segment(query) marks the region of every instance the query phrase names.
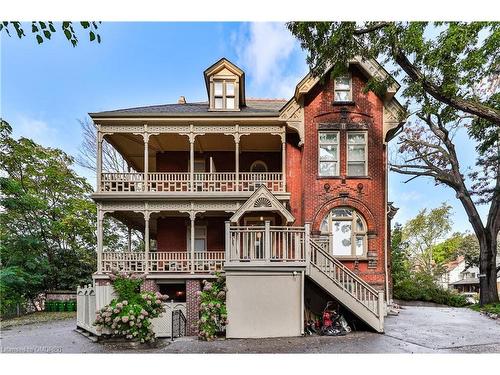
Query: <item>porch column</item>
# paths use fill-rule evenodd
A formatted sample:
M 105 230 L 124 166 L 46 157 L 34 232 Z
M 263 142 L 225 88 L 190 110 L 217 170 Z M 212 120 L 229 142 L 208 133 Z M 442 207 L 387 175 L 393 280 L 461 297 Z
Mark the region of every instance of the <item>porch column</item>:
M 149 135 L 146 131 L 143 136 L 144 140 L 144 191 L 148 191 L 149 189 L 148 183 L 149 175 L 148 177 L 149 169 L 149 155 L 148 151 L 149 147 L 148 148 L 149 142 Z
M 96 170 L 97 174 L 96 179 L 96 190 L 97 192 L 101 191 L 102 168 L 102 147 L 103 135 L 100 129 L 100 125 L 97 125 L 98 129 L 97 134 L 97 151 Z
M 195 258 L 194 260 L 195 252 L 195 218 L 196 214 L 193 210 L 190 213 L 190 218 L 191 222 L 190 227 L 190 246 L 191 266 L 191 274 L 194 274 L 195 264 Z
M 240 138 L 239 134 L 235 134 L 234 136 L 235 144 L 235 171 L 236 177 L 235 175 L 236 181 L 236 186 L 235 191 L 239 191 L 239 146 Z
M 192 131 L 189 136 L 190 148 L 190 181 L 191 191 L 194 191 L 194 149 L 195 135 Z
M 102 261 L 103 241 L 103 224 L 104 214 L 99 204 L 98 203 L 97 208 L 97 273 L 102 273 Z
M 150 214 L 149 210 L 144 212 L 145 224 L 144 238 L 145 246 L 145 268 L 144 266 L 145 273 L 148 273 L 149 269 L 148 265 L 149 263 L 149 253 L 150 241 L 149 224 Z
M 282 135 L 281 134 L 282 146 L 282 191 L 286 191 L 286 131 L 285 129 Z

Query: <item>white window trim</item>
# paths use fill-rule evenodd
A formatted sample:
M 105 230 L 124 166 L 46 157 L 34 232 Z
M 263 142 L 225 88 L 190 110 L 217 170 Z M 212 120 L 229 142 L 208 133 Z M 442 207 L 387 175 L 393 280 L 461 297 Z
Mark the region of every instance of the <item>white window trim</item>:
M 317 143 L 318 147 L 317 158 L 318 166 L 317 164 L 318 170 L 318 176 L 323 177 L 336 177 L 340 176 L 340 132 L 338 131 L 320 131 L 322 130 L 318 131 L 318 139 Z M 329 175 L 321 174 L 321 170 L 320 166 L 321 164 L 321 160 L 320 155 L 322 142 L 321 144 L 320 139 L 320 134 L 322 133 L 327 133 L 336 134 L 337 136 L 337 161 L 336 159 L 337 167 L 337 173 L 332 175 Z M 332 144 L 330 143 L 325 143 L 328 144 Z
M 239 89 L 239 85 L 237 77 L 221 76 L 219 77 L 212 77 L 210 86 L 211 90 L 210 95 L 210 111 L 239 111 L 239 95 L 238 91 Z M 226 93 L 226 83 L 233 83 L 234 89 L 234 95 L 228 96 L 234 98 L 234 108 L 226 108 L 226 100 L 228 97 Z M 215 108 L 215 82 L 222 82 L 222 97 L 217 95 L 217 98 L 222 98 L 222 108 Z
M 368 230 L 366 221 L 362 215 L 355 209 L 351 207 L 347 206 L 334 207 L 327 215 L 328 225 L 328 233 L 323 233 L 319 236 L 327 236 L 330 246 L 329 253 L 336 258 L 347 259 L 363 259 L 367 257 L 368 251 L 368 237 L 367 232 Z M 332 238 L 333 234 L 332 229 L 332 221 L 344 221 L 351 222 L 351 255 L 343 255 L 335 254 L 333 250 L 333 243 Z M 341 209 L 346 208 L 352 210 L 353 214 L 351 217 L 332 217 L 332 211 L 335 209 Z M 356 236 L 363 236 L 363 252 L 360 256 L 356 254 Z M 356 228 L 356 221 L 359 216 L 363 224 L 364 231 L 358 231 Z
M 204 233 L 205 247 L 205 249 L 201 251 L 208 251 L 207 250 L 207 245 L 208 247 L 207 240 L 207 226 L 205 225 L 195 225 L 195 233 L 196 235 L 196 229 L 202 228 Z M 190 231 L 191 229 L 191 225 L 187 225 L 187 234 L 186 232 L 187 240 L 186 242 L 187 246 L 187 252 L 190 252 L 190 245 L 191 235 Z M 196 242 L 196 238 L 197 238 L 195 234 L 195 240 Z M 199 252 L 200 252 L 200 250 L 194 250 Z
M 346 136 L 346 176 L 349 177 L 353 178 L 360 177 L 367 177 L 368 175 L 368 135 L 367 131 L 347 131 Z M 355 135 L 358 134 L 362 134 L 364 137 L 365 143 L 364 141 L 365 151 L 365 158 L 364 165 L 365 163 L 364 175 L 350 175 L 349 172 L 349 149 L 348 151 L 349 143 L 349 135 Z
M 352 79 L 352 75 L 349 73 L 347 73 L 347 74 L 339 76 L 334 79 L 334 102 L 340 103 L 347 102 L 352 102 L 353 100 Z M 349 99 L 340 101 L 335 98 L 336 97 L 335 93 L 338 91 L 342 91 L 343 92 L 348 90 L 337 90 L 336 87 L 336 82 L 337 78 L 344 77 L 344 76 L 349 78 Z

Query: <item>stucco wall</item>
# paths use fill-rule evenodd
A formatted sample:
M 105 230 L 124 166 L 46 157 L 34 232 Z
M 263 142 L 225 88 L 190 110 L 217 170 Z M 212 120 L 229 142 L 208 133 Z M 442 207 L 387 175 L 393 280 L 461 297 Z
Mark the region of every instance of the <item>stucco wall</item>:
M 292 272 L 281 272 L 277 273 L 257 272 L 252 274 L 240 272 L 227 272 L 226 281 L 228 290 L 227 299 L 228 318 L 229 322 L 226 333 L 227 338 L 254 338 L 300 336 L 301 332 L 302 320 L 301 316 L 302 306 L 301 294 L 302 290 L 302 280 L 300 271 L 294 276 Z

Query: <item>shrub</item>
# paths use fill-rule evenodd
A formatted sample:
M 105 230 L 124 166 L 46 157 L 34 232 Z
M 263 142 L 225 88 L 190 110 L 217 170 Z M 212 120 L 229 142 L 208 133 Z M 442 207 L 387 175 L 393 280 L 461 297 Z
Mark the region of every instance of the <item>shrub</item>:
M 164 310 L 162 302 L 169 297 L 159 293 L 147 292 L 140 292 L 140 287 L 144 279 L 144 275 L 113 272 L 111 278 L 117 298 L 112 300 L 109 304 L 96 312 L 97 314 L 94 324 L 100 332 L 106 327 L 112 336 L 123 337 L 127 339 L 134 339 L 138 340 L 142 343 L 147 342 L 153 342 L 155 338 L 150 319 L 158 317 Z
M 218 335 L 222 335 L 228 322 L 227 320 L 226 299 L 226 294 L 227 290 L 226 286 L 225 279 L 220 273 L 216 273 L 217 278 L 213 281 L 203 280 L 203 290 L 199 292 L 200 312 L 200 320 L 198 321 L 199 335 L 200 339 L 208 341 L 212 340 Z
M 424 301 L 447 305 L 455 307 L 462 307 L 469 304 L 467 301 L 465 296 L 461 295 L 454 291 L 441 288 L 434 283 L 432 277 L 422 272 L 418 272 L 402 280 L 395 281 L 393 290 L 394 298 L 409 301 Z

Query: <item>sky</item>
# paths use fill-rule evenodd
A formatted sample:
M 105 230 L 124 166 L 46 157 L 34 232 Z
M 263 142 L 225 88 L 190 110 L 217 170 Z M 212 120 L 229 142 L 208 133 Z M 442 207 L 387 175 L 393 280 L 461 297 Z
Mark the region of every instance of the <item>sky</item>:
M 246 71 L 246 97 L 261 98 L 290 98 L 297 83 L 307 73 L 306 54 L 282 23 L 148 23 L 102 23 L 99 29 L 102 39 L 101 44 L 91 43 L 82 36 L 76 49 L 59 33 L 39 46 L 28 32 L 26 38 L 9 37 L 2 33 L 1 38 L 0 116 L 13 126 L 15 137 L 28 137 L 45 146 L 61 148 L 70 155 L 77 156 L 82 139 L 79 121 L 88 118 L 87 113 L 130 107 L 176 102 L 181 94 L 189 101 L 206 101 L 206 92 L 203 80 L 203 70 L 222 57 L 226 57 Z M 404 184 L 408 177 L 391 173 L 389 177 L 389 198 L 399 210 L 395 218 L 396 222 L 403 223 L 417 214 L 420 209 L 437 207 L 444 201 L 453 207 L 454 231 L 472 230 L 465 212 L 451 189 L 441 186 L 435 186 L 432 180 L 420 177 Z M 466 166 L 474 164 L 474 145 L 464 133 L 457 134 L 457 147 L 463 157 L 462 165 Z M 77 171 L 94 183 L 94 174 L 76 166 Z M 390 154 L 397 154 L 396 140 L 390 144 Z M 483 205 L 480 212 L 484 218 L 487 210 Z

